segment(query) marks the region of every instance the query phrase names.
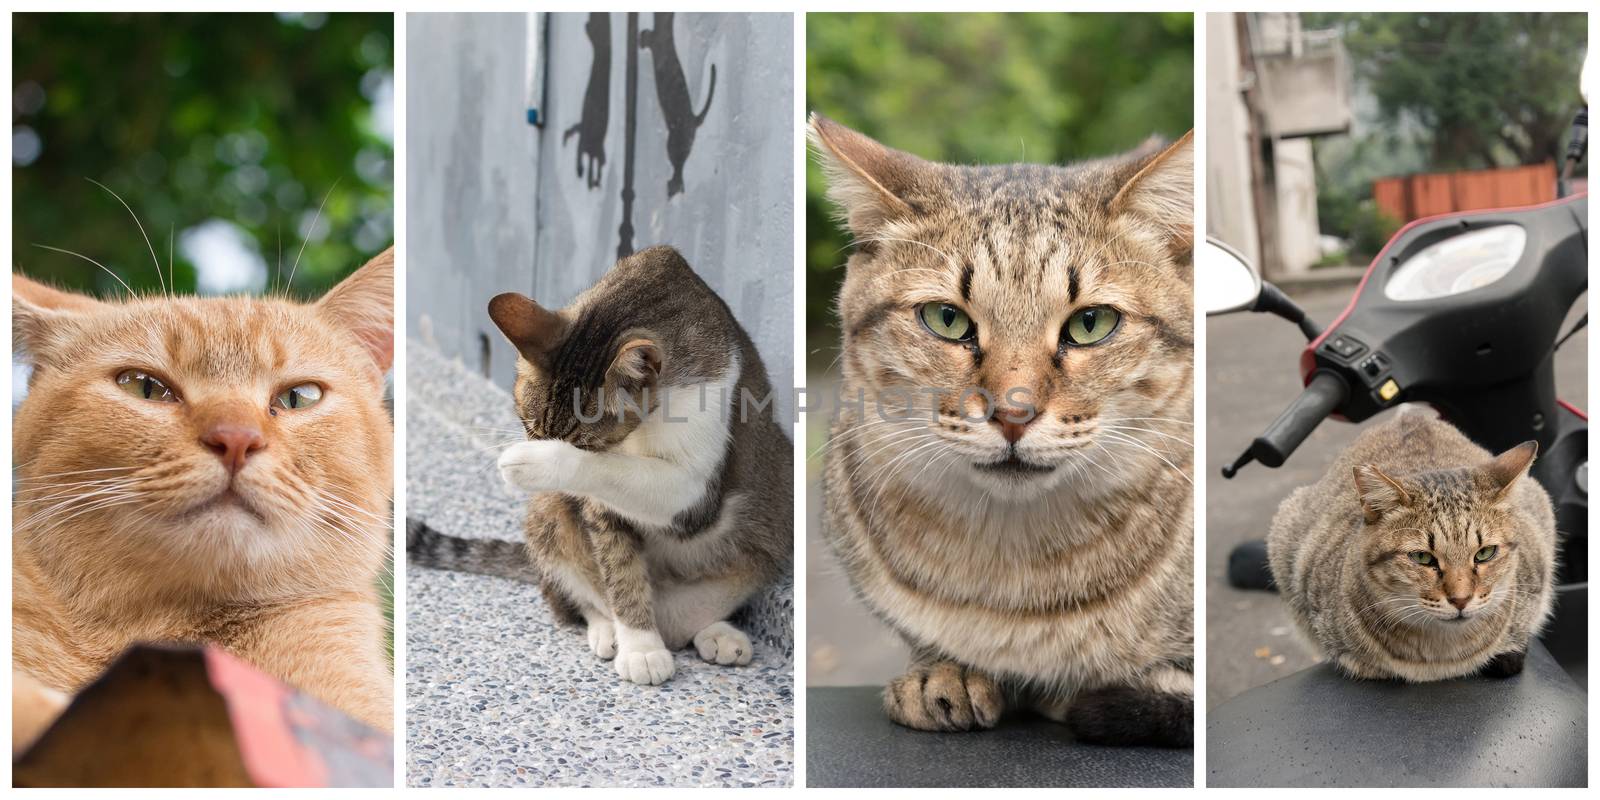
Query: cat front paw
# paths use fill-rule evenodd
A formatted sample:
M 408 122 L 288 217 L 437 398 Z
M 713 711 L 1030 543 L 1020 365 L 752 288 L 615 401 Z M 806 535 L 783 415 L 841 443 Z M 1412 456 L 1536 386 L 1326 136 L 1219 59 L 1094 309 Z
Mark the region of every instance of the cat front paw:
M 752 661 L 753 647 L 748 637 L 744 633 L 725 621 L 720 621 L 708 626 L 694 636 L 693 643 L 701 658 L 709 662 L 725 665 L 747 665 Z
M 1064 720 L 1078 741 L 1113 746 L 1153 746 L 1175 748 L 1191 747 L 1193 740 L 1193 697 L 1184 695 L 1143 690 L 1122 685 L 1085 692 L 1072 699 Z
M 503 480 L 512 490 L 531 493 L 559 491 L 568 486 L 584 453 L 569 443 L 557 440 L 537 440 L 517 443 L 506 449 L 497 460 Z
M 617 650 L 613 664 L 619 676 L 632 683 L 644 685 L 659 685 L 672 676 L 675 668 L 672 656 L 657 632 L 635 630 L 618 625 L 617 630 Z
M 919 730 L 936 731 L 964 731 L 992 728 L 999 721 L 1005 705 L 1002 691 L 988 675 L 950 661 L 940 661 L 931 664 L 915 666 L 905 674 L 890 682 L 884 691 L 884 705 L 887 715 L 896 723 Z
M 1504 679 L 1520 674 L 1524 668 L 1526 656 L 1525 650 L 1497 654 L 1482 668 L 1482 674 L 1488 677 Z
M 617 642 L 614 624 L 610 620 L 598 619 L 587 624 L 587 632 L 588 644 L 595 655 L 604 660 L 612 660 L 617 654 Z

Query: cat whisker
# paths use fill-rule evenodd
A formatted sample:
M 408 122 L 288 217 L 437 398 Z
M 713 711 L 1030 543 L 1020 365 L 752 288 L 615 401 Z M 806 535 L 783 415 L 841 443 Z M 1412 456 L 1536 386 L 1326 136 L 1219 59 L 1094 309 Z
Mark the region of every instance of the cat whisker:
M 1162 417 L 1115 417 L 1113 418 L 1100 418 L 1099 422 L 1148 421 L 1161 421 L 1193 427 L 1193 421 L 1178 418 Z
M 905 238 L 881 236 L 853 240 L 847 247 L 876 242 L 882 243 L 891 242 L 900 242 L 924 247 L 937 253 L 945 259 L 958 272 L 961 268 L 960 262 L 944 251 L 927 243 Z
M 129 213 L 146 243 L 164 295 L 168 293 L 165 279 L 162 275 L 160 264 L 150 240 L 137 215 L 123 198 L 107 186 L 91 178 L 85 179 L 111 194 Z
M 85 255 L 73 251 L 34 242 L 33 246 L 43 249 L 73 256 L 93 264 L 115 279 L 133 298 L 142 299 L 117 273 L 99 262 Z
M 310 228 L 302 239 L 302 243 L 292 267 L 288 278 L 283 287 L 286 294 L 290 289 L 300 261 L 310 236 L 314 231 L 329 198 L 338 185 L 341 179 L 336 180 L 326 193 L 313 218 Z
M 1192 448 L 1193 444 L 1193 440 L 1146 428 L 1127 426 L 1119 426 L 1107 425 L 1101 424 L 1102 430 L 1123 431 L 1132 431 L 1149 433 L 1182 443 Z
M 1127 435 L 1103 429 L 1103 435 L 1114 443 L 1119 443 L 1135 447 L 1154 456 L 1175 472 L 1187 482 L 1192 485 L 1193 481 L 1190 476 L 1166 457 L 1148 445 Z

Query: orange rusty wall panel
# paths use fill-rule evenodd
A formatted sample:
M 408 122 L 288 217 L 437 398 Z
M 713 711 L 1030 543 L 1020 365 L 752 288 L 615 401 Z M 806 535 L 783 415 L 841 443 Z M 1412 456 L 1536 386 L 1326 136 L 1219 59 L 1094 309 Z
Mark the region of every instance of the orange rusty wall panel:
M 1507 180 L 1510 176 L 1501 176 L 1485 171 L 1460 172 L 1452 176 L 1454 192 L 1454 210 L 1458 211 L 1500 207 L 1500 199 L 1505 193 L 1501 186 L 1512 182 Z
M 1411 219 L 1448 213 L 1455 210 L 1452 188 L 1452 176 L 1448 174 L 1433 174 L 1429 175 L 1418 175 L 1410 177 Z
M 1374 181 L 1373 188 L 1373 195 L 1375 203 L 1379 210 L 1401 221 L 1410 220 L 1405 183 L 1405 178 L 1381 178 Z
M 1510 208 L 1544 203 L 1555 199 L 1556 170 L 1553 161 L 1536 165 L 1447 173 L 1423 174 L 1374 180 L 1373 199 L 1381 210 L 1405 222 L 1424 217 L 1455 212 L 1497 208 Z

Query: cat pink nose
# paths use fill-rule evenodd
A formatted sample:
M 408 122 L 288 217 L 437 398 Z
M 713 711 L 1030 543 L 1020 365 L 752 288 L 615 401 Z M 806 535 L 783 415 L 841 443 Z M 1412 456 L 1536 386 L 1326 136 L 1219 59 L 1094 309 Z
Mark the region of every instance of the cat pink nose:
M 1039 417 L 1037 412 L 1033 410 L 1005 407 L 996 407 L 991 417 L 990 422 L 998 425 L 1003 436 L 1008 443 L 1014 444 L 1021 439 L 1024 434 L 1026 427 Z
M 1448 597 L 1449 603 L 1459 610 L 1464 610 L 1471 600 L 1471 595 L 1458 597 Z
M 229 423 L 219 423 L 210 427 L 201 438 L 201 442 L 219 457 L 232 474 L 237 474 L 243 467 L 251 454 L 265 447 L 265 442 L 260 431 L 252 426 Z

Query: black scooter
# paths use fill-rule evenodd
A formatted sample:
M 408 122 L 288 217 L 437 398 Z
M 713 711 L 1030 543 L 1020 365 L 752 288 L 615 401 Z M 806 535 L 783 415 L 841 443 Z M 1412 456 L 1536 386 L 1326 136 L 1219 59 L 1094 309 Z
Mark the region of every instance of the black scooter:
M 1587 425 L 1585 413 L 1555 397 L 1553 353 L 1585 323 L 1563 333 L 1561 322 L 1587 289 L 1587 195 L 1527 208 L 1460 213 L 1416 221 L 1399 232 L 1373 262 L 1344 312 L 1327 328 L 1319 328 L 1296 304 L 1270 283 L 1261 282 L 1249 309 L 1273 313 L 1295 322 L 1310 341 L 1299 359 L 1305 390 L 1222 474 L 1229 479 L 1250 462 L 1280 467 L 1318 424 L 1331 415 L 1356 424 L 1403 402 L 1427 402 L 1480 446 L 1497 453 L 1527 440 L 1538 440 L 1540 455 L 1531 472 L 1555 501 L 1558 530 L 1564 533 L 1557 593 L 1558 611 L 1543 639 L 1563 664 L 1585 661 L 1587 533 Z M 1253 542 L 1237 551 L 1230 567 L 1230 579 L 1241 588 L 1264 588 L 1264 548 Z M 1212 242 L 1217 269 L 1249 270 L 1236 253 Z
M 1434 725 L 1471 732 L 1471 719 L 1482 716 L 1482 730 L 1504 729 L 1506 739 L 1489 738 L 1502 765 L 1515 749 L 1526 751 L 1530 772 L 1516 779 L 1517 785 L 1560 785 L 1584 779 L 1582 727 L 1586 695 L 1563 671 L 1585 675 L 1587 622 L 1587 415 L 1556 397 L 1552 357 L 1560 345 L 1586 325 L 1586 315 L 1564 333 L 1561 322 L 1587 290 L 1587 196 L 1577 194 L 1538 206 L 1452 214 L 1414 221 L 1396 234 L 1369 267 L 1345 311 L 1323 329 L 1228 246 L 1210 241 L 1196 253 L 1200 304 L 1211 314 L 1245 310 L 1273 313 L 1296 324 L 1309 341 L 1298 363 L 1305 389 L 1221 475 L 1229 479 L 1251 462 L 1281 467 L 1318 424 L 1330 416 L 1355 424 L 1404 402 L 1428 402 L 1476 443 L 1495 453 L 1532 438 L 1541 446 L 1532 474 L 1551 495 L 1562 540 L 1555 615 L 1542 635 L 1545 652 L 1531 653 L 1529 671 L 1506 687 L 1472 679 L 1415 686 L 1349 681 L 1324 665 L 1252 690 L 1212 710 L 1209 727 L 1212 785 L 1466 785 L 1501 782 L 1461 752 L 1467 744 Z M 1229 579 L 1238 588 L 1271 589 L 1263 542 L 1241 544 L 1230 557 Z M 1583 155 L 1587 114 L 1579 114 L 1559 194 L 1565 194 L 1571 165 Z M 1298 751 L 1316 739 L 1348 759 L 1340 768 Z M 1560 746 L 1528 734 L 1555 721 Z M 1538 717 L 1527 717 L 1528 704 L 1548 704 Z M 1429 748 L 1443 736 L 1450 743 L 1431 758 Z M 1352 750 L 1371 749 L 1372 759 L 1353 758 Z

